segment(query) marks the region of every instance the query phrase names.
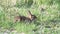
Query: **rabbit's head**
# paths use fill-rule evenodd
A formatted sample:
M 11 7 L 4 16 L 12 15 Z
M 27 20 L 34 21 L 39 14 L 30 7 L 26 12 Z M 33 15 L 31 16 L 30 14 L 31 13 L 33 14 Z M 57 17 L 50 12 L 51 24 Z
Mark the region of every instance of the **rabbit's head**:
M 28 13 L 28 18 L 32 19 L 30 20 L 35 20 L 37 18 L 34 14 L 33 16 L 29 10 Z
M 31 20 L 35 20 L 37 17 L 35 15 L 31 15 Z

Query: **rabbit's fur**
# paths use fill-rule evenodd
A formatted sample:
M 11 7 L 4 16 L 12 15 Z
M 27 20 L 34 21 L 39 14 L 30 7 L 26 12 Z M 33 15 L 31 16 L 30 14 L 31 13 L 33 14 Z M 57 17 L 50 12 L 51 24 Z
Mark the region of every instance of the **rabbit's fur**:
M 15 18 L 15 22 L 20 21 L 29 21 L 30 22 L 36 19 L 37 18 L 34 14 L 33 16 L 29 10 L 28 12 L 28 17 L 22 16 L 16 16 Z
M 37 18 L 34 14 L 33 16 L 29 10 L 28 13 L 28 19 L 29 17 L 32 21 L 36 19 Z

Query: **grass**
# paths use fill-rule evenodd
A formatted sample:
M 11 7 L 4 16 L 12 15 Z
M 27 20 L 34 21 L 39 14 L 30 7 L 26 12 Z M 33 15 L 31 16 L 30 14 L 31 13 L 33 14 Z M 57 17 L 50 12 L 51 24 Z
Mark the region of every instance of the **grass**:
M 8 34 L 16 34 L 16 33 L 20 34 L 20 33 L 25 33 L 25 34 L 60 34 L 60 8 L 59 7 L 60 7 L 60 3 L 59 3 L 59 0 L 49 0 L 48 2 L 47 0 L 34 0 L 36 3 L 34 3 L 32 4 L 32 1 L 30 1 L 31 3 L 29 7 L 29 4 L 25 3 L 23 1 L 21 3 L 19 3 L 20 1 L 16 4 L 16 6 L 14 6 L 14 5 L 12 6 L 12 4 L 11 5 L 8 5 L 8 4 L 6 5 L 6 4 L 4 4 L 4 2 L 7 2 L 3 0 L 3 1 L 0 0 L 2 2 L 0 3 L 0 33 L 4 34 L 5 33 L 7 32 Z M 29 15 L 27 14 L 28 12 L 27 11 L 29 9 L 31 11 L 31 13 L 37 16 L 37 18 L 35 22 L 32 22 L 32 23 L 31 22 L 23 22 L 21 21 L 21 22 L 17 22 L 17 23 L 12 22 L 14 21 L 14 16 L 19 15 L 19 14 L 25 16 Z M 43 5 L 44 10 L 40 10 L 42 5 Z M 33 30 L 36 30 L 36 31 L 33 31 Z M 13 30 L 14 32 L 12 32 Z M 18 13 L 20 13 L 18 14 Z M 28 1 L 29 2 L 29 1 Z M 11 2 L 10 3 L 11 3 Z M 44 7 L 45 7 L 45 8 Z M 17 32 L 16 32 L 17 31 Z

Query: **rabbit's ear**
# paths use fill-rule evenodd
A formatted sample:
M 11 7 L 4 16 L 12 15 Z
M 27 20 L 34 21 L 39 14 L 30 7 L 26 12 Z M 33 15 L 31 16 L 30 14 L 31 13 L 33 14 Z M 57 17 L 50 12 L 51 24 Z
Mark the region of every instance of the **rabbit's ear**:
M 28 15 L 31 15 L 31 13 L 29 9 L 28 11 Z
M 28 12 L 28 18 L 31 18 L 31 14 L 32 15 L 29 9 Z

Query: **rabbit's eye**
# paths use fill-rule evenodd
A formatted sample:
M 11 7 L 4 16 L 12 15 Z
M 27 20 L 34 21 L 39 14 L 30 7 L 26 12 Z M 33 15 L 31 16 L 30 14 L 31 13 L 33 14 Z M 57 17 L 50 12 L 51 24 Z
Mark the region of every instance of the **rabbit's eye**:
M 34 18 L 34 16 L 31 17 Z
M 33 19 L 36 17 L 32 16 L 32 20 Z

